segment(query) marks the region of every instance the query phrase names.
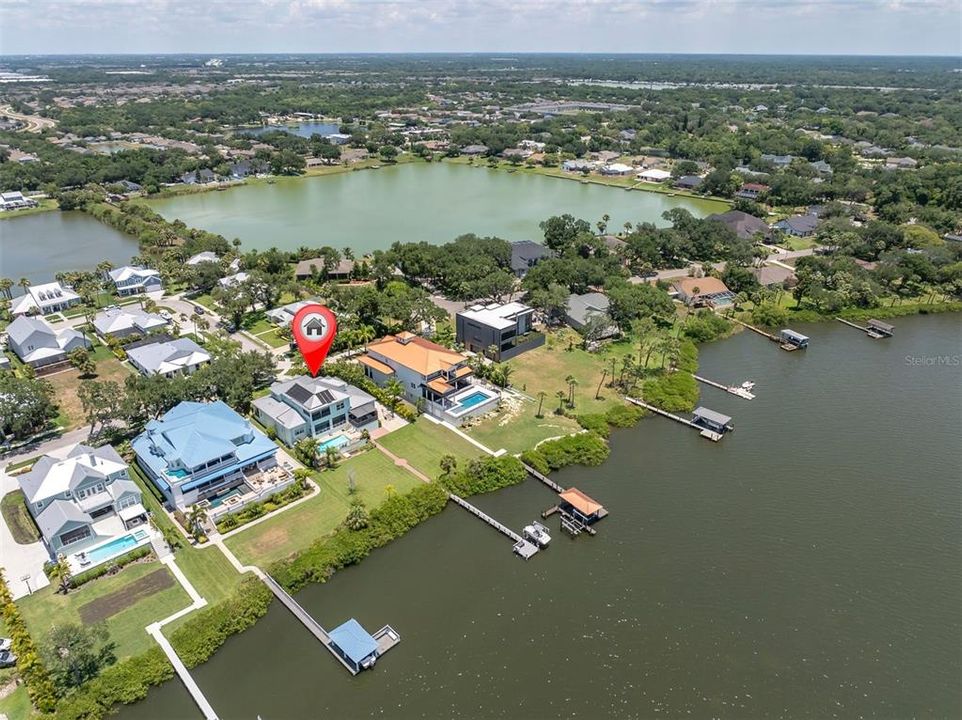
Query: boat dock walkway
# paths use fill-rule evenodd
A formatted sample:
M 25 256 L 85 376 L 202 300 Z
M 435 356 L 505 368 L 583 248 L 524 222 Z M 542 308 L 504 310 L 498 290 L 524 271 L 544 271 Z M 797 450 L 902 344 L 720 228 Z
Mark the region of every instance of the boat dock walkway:
M 670 419 L 698 430 L 701 436 L 714 442 L 718 442 L 723 438 L 723 434 L 701 426 L 692 421 L 670 412 L 661 409 L 637 399 L 628 396 L 624 396 L 627 401 Z
M 761 335 L 774 342 L 781 342 L 778 337 L 734 317 L 727 318 L 728 319 L 753 331 Z
M 206 720 L 218 720 L 218 716 L 209 702 L 204 695 L 186 667 L 162 632 L 160 623 L 148 626 L 147 631 L 159 645 L 173 666 L 175 671 L 195 703 L 201 711 Z
M 863 326 L 839 317 L 835 317 L 837 321 L 866 333 L 871 339 L 881 339 L 891 337 L 894 326 L 882 322 L 877 320 L 868 320 L 868 326 Z
M 263 576 L 263 580 L 277 598 L 331 653 L 353 676 L 358 672 L 346 662 L 332 647 L 330 637 L 324 629 L 289 593 L 266 572 Z
M 731 394 L 747 400 L 751 400 L 755 398 L 755 395 L 750 391 L 744 387 L 736 386 L 728 386 L 697 375 L 693 375 L 694 379 L 705 384 L 715 387 Z
M 528 559 L 538 552 L 538 547 L 526 540 L 521 536 L 506 526 L 485 513 L 475 506 L 455 494 L 449 494 L 449 498 L 456 504 L 462 507 L 513 541 L 514 541 L 513 551 L 524 559 Z
M 540 481 L 558 494 L 565 490 L 560 485 L 528 465 L 522 462 L 522 464 L 528 474 Z

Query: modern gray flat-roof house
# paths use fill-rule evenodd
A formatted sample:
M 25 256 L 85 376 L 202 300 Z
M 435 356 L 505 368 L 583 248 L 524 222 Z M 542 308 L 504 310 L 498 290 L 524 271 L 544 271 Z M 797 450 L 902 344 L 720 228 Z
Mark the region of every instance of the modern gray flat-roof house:
M 211 361 L 210 355 L 194 341 L 187 338 L 179 338 L 171 341 L 147 344 L 127 350 L 128 361 L 143 375 L 161 375 L 169 377 L 179 374 L 191 374 L 203 365 Z
M 115 287 L 117 294 L 121 296 L 162 290 L 162 282 L 159 271 L 152 269 L 134 266 L 125 266 L 109 271 L 109 276 Z
M 170 321 L 157 314 L 147 313 L 136 307 L 127 306 L 106 308 L 95 316 L 93 323 L 97 335 L 102 338 L 112 336 L 119 339 L 135 335 L 146 335 L 152 332 L 166 328 Z
M 89 348 L 90 344 L 81 332 L 68 327 L 56 330 L 43 318 L 31 316 L 19 316 L 6 329 L 9 347 L 21 361 L 36 368 L 64 361 L 70 352 L 77 348 Z
M 593 292 L 579 295 L 574 293 L 568 297 L 565 317 L 567 324 L 574 329 L 580 331 L 584 329 L 589 317 L 602 316 L 611 319 L 608 314 L 609 300 L 603 293 Z M 616 325 L 612 321 L 599 339 L 616 336 L 619 332 Z
M 321 437 L 332 434 L 339 430 L 373 430 L 379 426 L 375 398 L 362 390 L 337 378 L 300 376 L 293 379 L 275 383 L 270 387 L 270 395 L 256 399 L 253 404 L 257 420 L 266 427 L 275 429 L 278 438 L 288 446 L 292 446 L 306 437 Z
M 141 491 L 129 477 L 127 465 L 110 445 L 96 448 L 78 444 L 41 457 L 30 471 L 16 477 L 24 494 L 27 507 L 41 531 L 44 541 L 53 558 L 62 553 L 76 554 L 110 539 L 122 536 L 132 529 L 147 522 L 147 512 L 142 504 Z
M 494 357 L 489 358 L 499 362 L 515 357 L 525 351 L 544 344 L 544 335 L 534 331 L 532 325 L 534 309 L 518 301 L 504 304 L 493 303 L 485 305 L 478 304 L 470 306 L 456 314 L 456 338 L 467 350 L 487 355 L 489 348 L 494 348 Z

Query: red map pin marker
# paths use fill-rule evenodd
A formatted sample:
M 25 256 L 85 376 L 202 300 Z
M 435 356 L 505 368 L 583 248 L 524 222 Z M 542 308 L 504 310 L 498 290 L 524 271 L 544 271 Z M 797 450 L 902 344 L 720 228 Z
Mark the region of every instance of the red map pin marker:
M 301 308 L 295 315 L 291 324 L 292 333 L 305 362 L 312 376 L 316 376 L 327 356 L 336 334 L 337 329 L 335 314 L 326 307 L 316 303 L 312 303 Z

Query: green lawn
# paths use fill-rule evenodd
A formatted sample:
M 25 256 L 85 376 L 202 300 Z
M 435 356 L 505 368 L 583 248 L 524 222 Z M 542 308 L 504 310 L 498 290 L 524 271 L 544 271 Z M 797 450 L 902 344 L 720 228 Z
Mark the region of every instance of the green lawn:
M 245 317 L 245 322 L 243 325 L 243 329 L 253 335 L 276 329 L 277 328 L 264 317 L 260 317 L 255 321 L 248 324 Z
M 289 345 L 289 340 L 285 337 L 279 336 L 277 328 L 271 328 L 270 330 L 259 333 L 254 336 L 259 340 L 267 344 L 274 349 Z
M 557 401 L 551 403 L 546 399 L 542 418 L 537 418 L 538 401 L 512 401 L 503 405 L 502 412 L 475 425 L 464 428 L 468 434 L 486 446 L 495 451 L 502 449 L 513 455 L 535 447 L 540 441 L 576 432 L 580 429 L 577 423 L 572 419 L 558 415 L 553 412 L 557 407 Z
M 133 563 L 115 575 L 95 579 L 64 595 L 56 593 L 53 585 L 17 601 L 23 616 L 34 639 L 40 643 L 54 624 L 70 622 L 81 623 L 80 609 L 92 601 L 128 587 L 145 576 L 159 569 L 169 575 L 169 571 L 157 561 Z M 105 620 L 112 640 L 117 643 L 116 653 L 119 659 L 146 651 L 153 642 L 144 630 L 147 625 L 168 616 L 190 604 L 190 598 L 171 575 L 172 585 L 144 597 L 135 598 L 125 607 L 119 600 L 119 611 Z
M 215 304 L 213 299 L 210 294 L 205 293 L 190 298 L 190 301 L 203 306 L 209 309 L 215 309 Z
M 54 388 L 56 401 L 59 409 L 57 421 L 64 429 L 70 430 L 84 426 L 86 422 L 82 406 L 77 393 L 80 383 L 86 381 L 80 379 L 78 371 L 74 369 L 56 373 L 46 378 Z M 107 351 L 107 358 L 97 361 L 97 374 L 93 379 L 100 381 L 114 381 L 123 387 L 124 381 L 134 371 L 123 364 Z
M 443 427 L 422 418 L 417 421 L 387 435 L 379 440 L 382 445 L 393 453 L 405 459 L 414 467 L 433 479 L 437 479 L 441 475 L 440 458 L 445 455 L 453 455 L 461 462 L 480 456 L 483 452 L 447 428 Z
M 4 496 L 0 502 L 0 508 L 3 518 L 16 542 L 20 544 L 30 544 L 39 540 L 40 534 L 25 504 L 25 497 L 22 490 L 15 490 Z
M 347 515 L 351 497 L 348 491 L 349 480 L 352 474 L 358 495 L 370 509 L 380 504 L 386 497 L 388 485 L 401 494 L 421 482 L 411 473 L 396 466 L 380 451 L 370 450 L 358 456 L 345 460 L 334 470 L 315 473 L 313 478 L 320 487 L 320 492 L 310 499 L 268 520 L 252 526 L 227 539 L 226 544 L 243 563 L 264 566 L 307 547 L 316 540 L 334 531 Z
M 31 717 L 40 717 L 33 709 L 31 705 L 26 687 L 22 685 L 8 695 L 0 700 L 0 714 L 6 715 L 10 720 L 25 720 Z

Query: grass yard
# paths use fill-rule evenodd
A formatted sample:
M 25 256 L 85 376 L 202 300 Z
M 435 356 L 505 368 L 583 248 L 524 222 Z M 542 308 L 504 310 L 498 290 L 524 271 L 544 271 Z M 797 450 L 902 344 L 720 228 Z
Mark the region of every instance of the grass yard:
M 77 391 L 82 381 L 77 370 L 72 368 L 46 377 L 56 391 L 54 397 L 59 409 L 57 422 L 67 430 L 75 429 L 85 425 L 86 421 Z M 97 363 L 97 374 L 93 379 L 100 381 L 113 381 L 122 385 L 132 371 L 111 355 Z
M 538 400 L 530 401 L 513 399 L 503 404 L 502 412 L 477 424 L 463 429 L 471 436 L 494 451 L 505 449 L 508 453 L 516 454 L 535 447 L 540 441 L 576 432 L 581 428 L 574 420 L 554 413 L 558 402 L 551 403 L 546 399 L 542 418 L 537 418 Z
M 20 544 L 31 544 L 37 542 L 40 538 L 40 534 L 25 504 L 25 497 L 22 490 L 15 490 L 4 496 L 0 502 L 0 511 L 15 541 Z
M 241 582 L 243 576 L 237 572 L 220 550 L 213 546 L 201 548 L 186 546 L 176 551 L 175 557 L 177 564 L 197 590 L 210 604 L 215 604 L 227 598 Z
M 277 328 L 272 327 L 271 329 L 254 335 L 255 338 L 265 343 L 274 349 L 288 345 L 290 341 L 285 337 L 280 336 Z
M 30 702 L 28 693 L 25 685 L 21 685 L 0 700 L 0 714 L 4 715 L 11 720 L 25 720 L 32 717 L 40 717 L 40 715 L 35 713 Z M 4 682 L 0 681 L 0 687 Z
M 422 418 L 381 438 L 378 442 L 394 454 L 405 459 L 413 466 L 432 479 L 436 479 L 441 476 L 440 460 L 443 455 L 454 455 L 460 463 L 484 454 L 481 450 L 472 445 L 449 429 Z
M 351 497 L 348 491 L 349 479 L 353 476 L 358 495 L 370 510 L 384 501 L 389 486 L 400 493 L 408 491 L 420 482 L 412 473 L 396 466 L 381 451 L 371 450 L 358 456 L 345 460 L 334 470 L 314 474 L 313 479 L 320 487 L 320 492 L 310 499 L 268 520 L 252 526 L 227 539 L 226 544 L 243 563 L 264 566 L 304 549 L 316 540 L 334 531 L 347 515 Z
M 105 620 L 112 640 L 117 643 L 117 657 L 122 658 L 138 654 L 148 649 L 153 642 L 144 630 L 147 625 L 168 616 L 190 604 L 190 599 L 166 568 L 157 561 L 133 563 L 115 575 L 95 579 L 64 595 L 56 593 L 54 585 L 16 601 L 34 639 L 41 642 L 54 623 L 81 623 L 84 616 L 109 614 Z M 155 590 L 149 591 L 144 587 L 147 582 L 143 579 L 158 571 L 170 576 L 171 584 L 150 581 Z

